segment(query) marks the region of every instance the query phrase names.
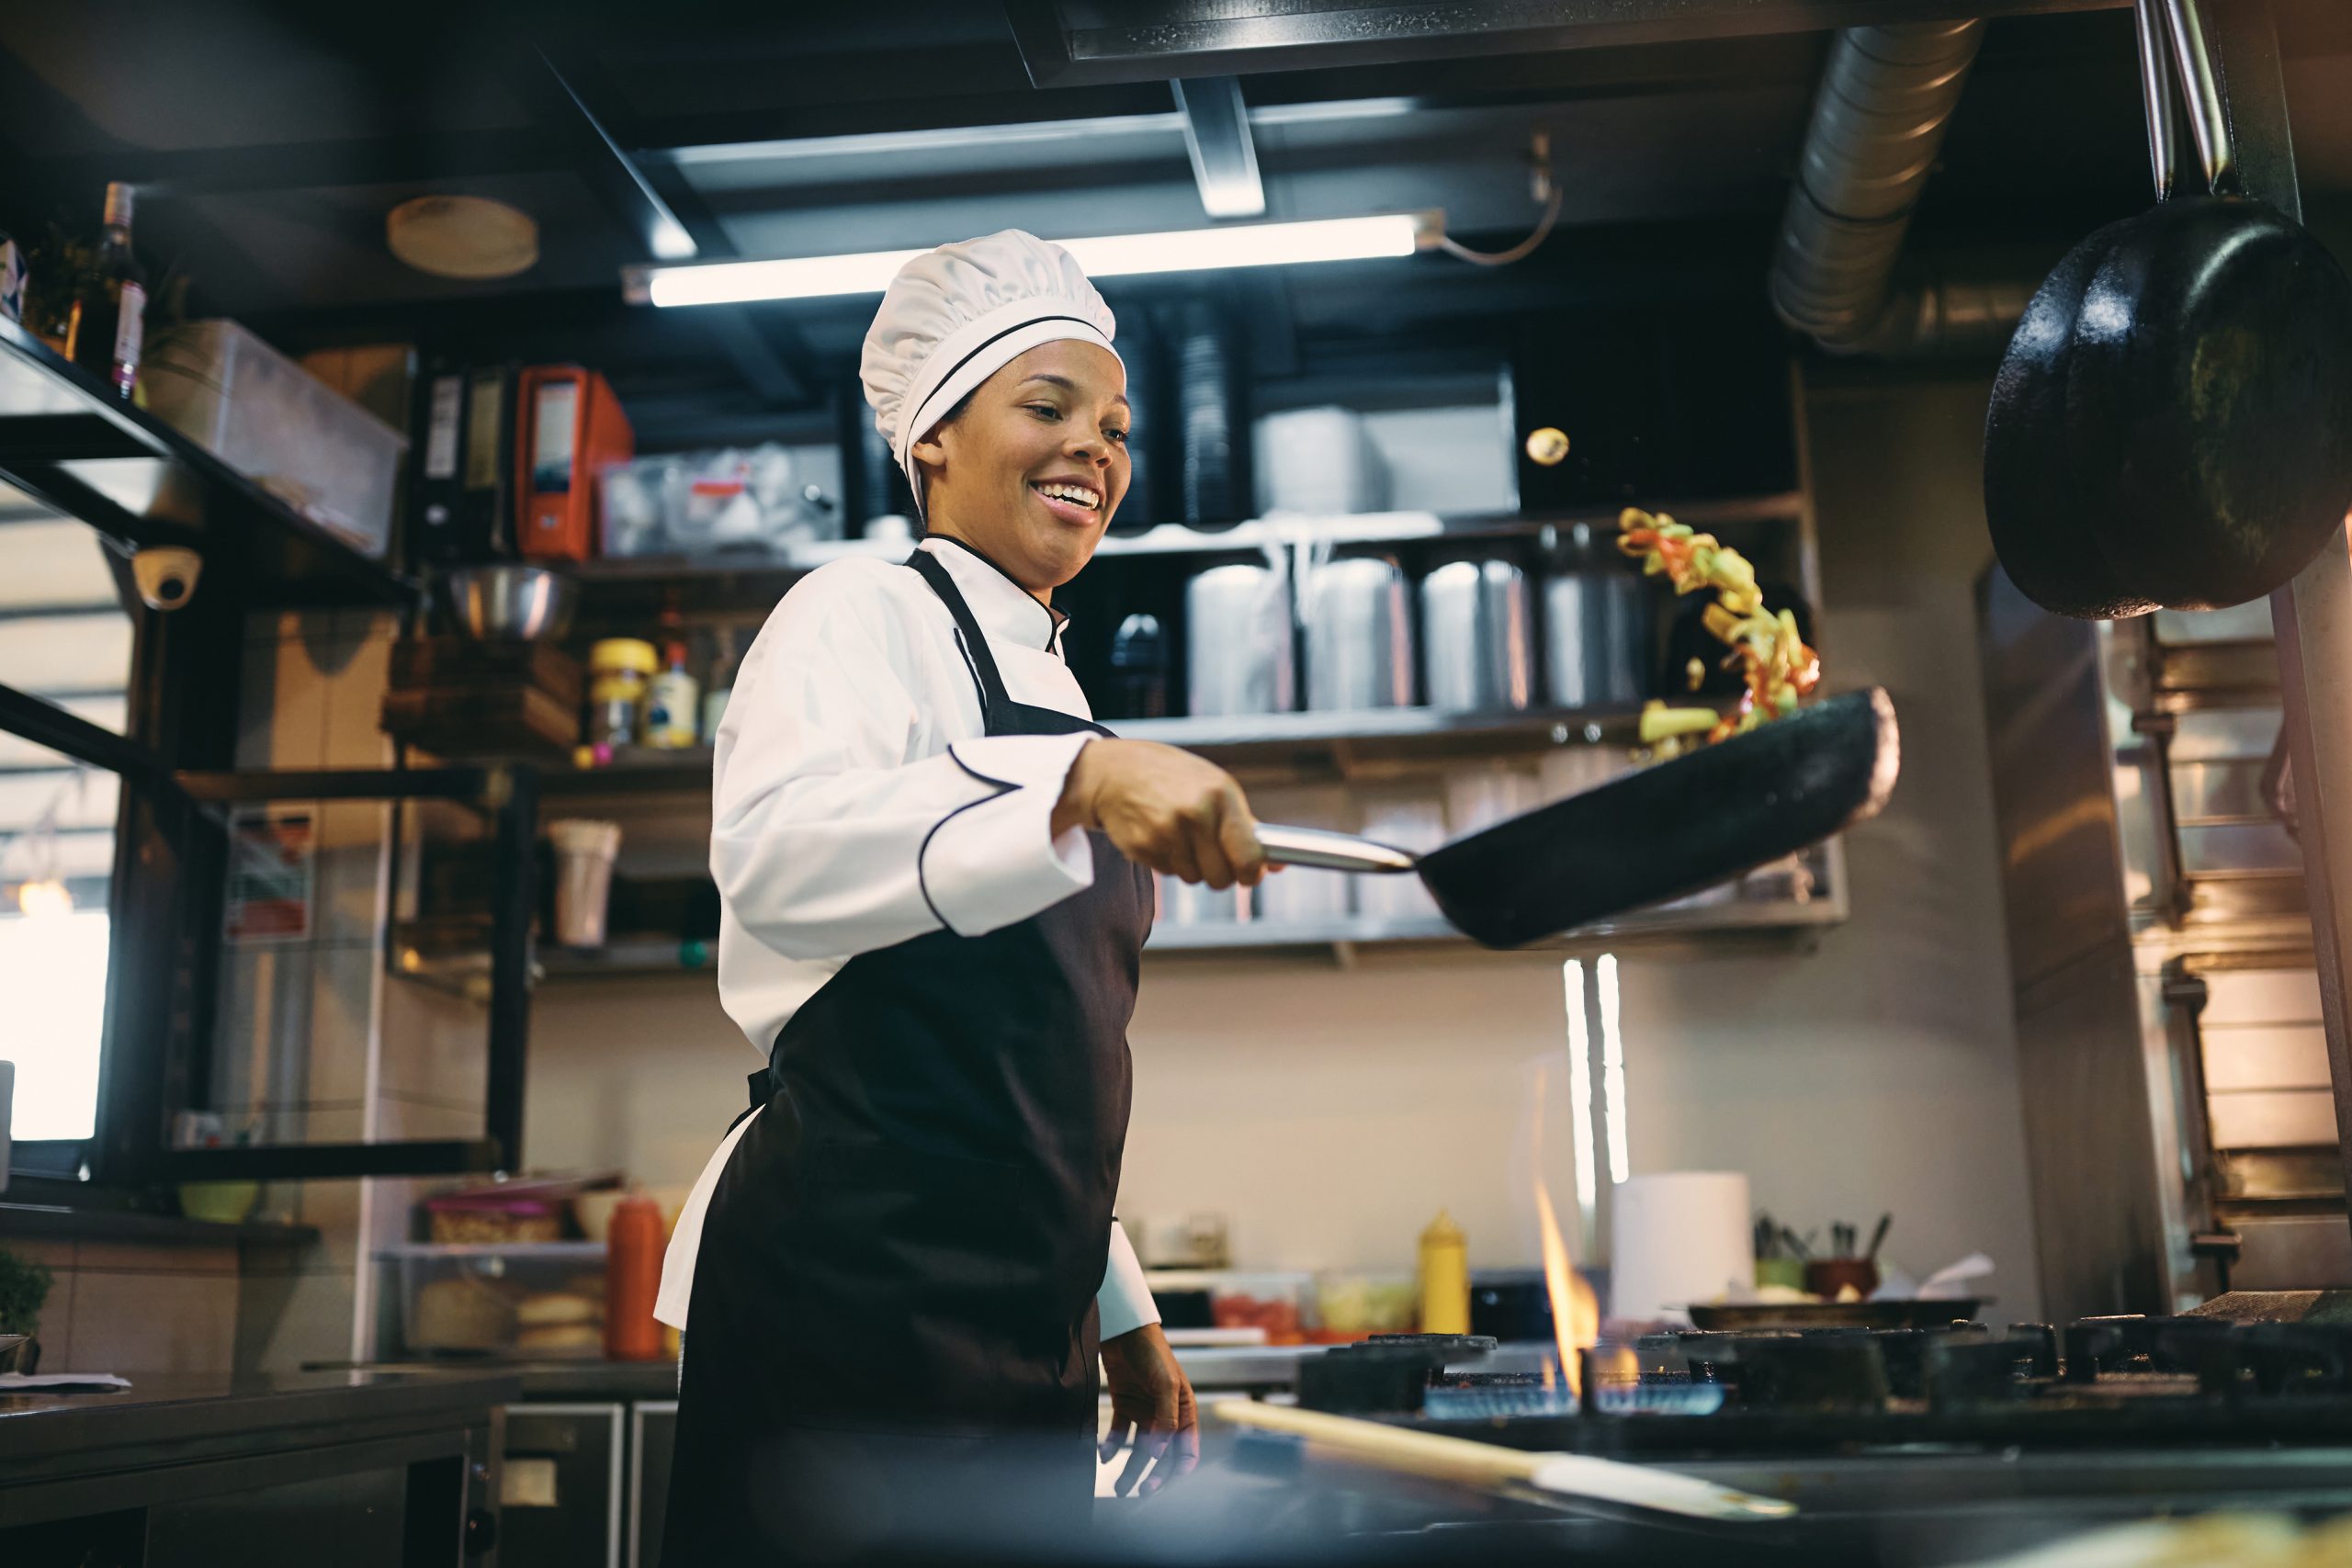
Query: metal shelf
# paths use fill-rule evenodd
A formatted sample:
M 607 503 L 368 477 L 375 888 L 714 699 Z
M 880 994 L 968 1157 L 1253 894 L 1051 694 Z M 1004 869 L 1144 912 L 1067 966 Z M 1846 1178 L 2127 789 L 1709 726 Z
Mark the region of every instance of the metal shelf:
M 1250 551 L 1274 545 L 1323 541 L 1336 546 L 1541 538 L 1546 532 L 1584 525 L 1613 532 L 1622 504 L 1550 513 L 1445 513 L 1414 511 L 1324 515 L 1279 515 L 1239 522 L 1223 528 L 1195 528 L 1166 523 L 1134 534 L 1109 534 L 1094 552 L 1099 558 Z M 913 547 L 910 541 L 854 538 L 802 545 L 784 552 L 741 550 L 697 556 L 605 558 L 584 561 L 571 569 L 584 589 L 695 581 L 716 583 L 794 578 L 832 560 L 860 557 L 900 560 Z M 1648 507 L 1702 530 L 1735 530 L 1746 525 L 1800 521 L 1805 500 L 1798 491 L 1760 496 L 1663 502 Z
M 1180 746 L 1227 767 L 1348 773 L 1366 763 L 1406 763 L 1535 752 L 1564 745 L 1636 742 L 1639 705 L 1455 714 L 1425 707 L 1109 721 L 1120 737 Z M 607 766 L 544 773 L 543 797 L 708 794 L 713 753 L 708 746 L 669 750 L 625 750 Z
M 175 430 L 120 399 L 14 322 L 0 319 L 0 475 L 40 502 L 132 545 L 179 545 L 204 552 L 209 570 L 250 584 L 256 605 L 284 607 L 337 604 L 401 605 L 414 598 L 416 584 L 309 520 Z
M 1306 955 L 1327 949 L 1345 960 L 1356 948 L 1415 945 L 1472 949 L 1475 944 L 1441 919 L 1351 916 L 1314 921 L 1216 921 L 1157 925 L 1146 943 L 1147 954 L 1230 954 Z M 1600 945 L 1702 942 L 1719 937 L 1803 933 L 1843 922 L 1849 911 L 1836 884 L 1843 869 L 1833 844 L 1829 891 L 1810 900 L 1746 900 L 1639 912 L 1581 928 L 1523 951 L 1571 953 Z M 542 949 L 533 966 L 534 984 L 659 978 L 710 974 L 717 961 L 716 942 L 662 937 L 618 938 L 602 950 Z M 394 976 L 466 996 L 479 992 L 486 968 L 480 955 L 460 953 L 426 955 L 409 949 L 390 972 Z
M 1468 948 L 1470 942 L 1440 918 L 1394 919 L 1352 916 L 1312 922 L 1215 922 L 1156 927 L 1147 943 L 1147 953 L 1241 953 L 1430 942 Z M 1844 921 L 1847 912 L 1842 899 L 1826 896 L 1807 901 L 1746 901 L 1641 912 L 1590 925 L 1533 945 L 1527 951 L 1577 950 L 1596 944 L 1716 936 L 1725 933 L 1790 931 L 1821 928 Z
M 511 1243 L 455 1243 L 407 1242 L 392 1244 L 376 1249 L 378 1259 L 501 1258 L 532 1260 L 602 1260 L 607 1253 L 606 1243 L 585 1239 L 548 1242 Z

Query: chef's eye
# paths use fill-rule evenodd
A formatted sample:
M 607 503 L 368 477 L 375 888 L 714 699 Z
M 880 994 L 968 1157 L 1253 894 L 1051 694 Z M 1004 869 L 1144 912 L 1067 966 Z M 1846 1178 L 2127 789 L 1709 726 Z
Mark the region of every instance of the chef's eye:
M 1029 410 L 1043 419 L 1055 420 L 1060 418 L 1060 411 L 1057 405 L 1041 402 L 1025 405 Z
M 1129 438 L 1129 432 L 1124 428 L 1107 428 L 1104 433 L 1109 439 L 1121 445 L 1126 444 Z

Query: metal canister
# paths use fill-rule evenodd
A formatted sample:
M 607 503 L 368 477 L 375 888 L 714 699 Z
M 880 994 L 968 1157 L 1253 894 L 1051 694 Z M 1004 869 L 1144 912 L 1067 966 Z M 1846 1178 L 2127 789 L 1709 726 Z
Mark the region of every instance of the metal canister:
M 1428 702 L 1435 709 L 1462 712 L 1518 711 L 1529 707 L 1533 700 L 1534 658 L 1532 609 L 1525 574 L 1509 561 L 1490 559 L 1453 561 L 1438 567 L 1424 576 L 1419 589 Z
M 1408 588 L 1402 570 L 1385 558 L 1354 558 L 1329 562 L 1309 571 L 1301 606 L 1306 630 L 1308 707 L 1317 711 L 1350 711 L 1412 705 L 1415 660 Z
M 1185 605 L 1189 712 L 1197 717 L 1290 712 L 1295 705 L 1295 666 L 1292 652 L 1293 628 L 1286 576 L 1266 566 L 1235 564 L 1212 568 L 1194 576 L 1187 585 Z
M 1648 693 L 1645 675 L 1647 625 L 1642 581 L 1626 565 L 1594 549 L 1587 525 L 1578 525 L 1571 555 L 1545 584 L 1547 675 L 1551 703 L 1566 708 L 1638 704 Z

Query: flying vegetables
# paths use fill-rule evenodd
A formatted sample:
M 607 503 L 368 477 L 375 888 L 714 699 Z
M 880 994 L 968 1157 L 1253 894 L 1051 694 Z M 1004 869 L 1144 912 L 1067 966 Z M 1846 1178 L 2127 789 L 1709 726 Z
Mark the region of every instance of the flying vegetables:
M 1731 713 L 1718 716 L 1711 709 L 1675 709 L 1657 701 L 1646 705 L 1641 719 L 1641 739 L 1668 756 L 1680 750 L 1689 737 L 1703 730 L 1707 743 L 1720 740 L 1792 714 L 1819 682 L 1819 656 L 1803 639 L 1790 610 L 1768 611 L 1751 564 L 1736 550 L 1665 515 L 1628 507 L 1621 515 L 1619 548 L 1642 563 L 1645 575 L 1666 577 L 1679 595 L 1712 590 L 1717 597 L 1703 611 L 1704 628 L 1731 649 L 1722 667 L 1739 672 L 1745 691 Z M 1695 691 L 1705 672 L 1696 658 L 1689 665 L 1690 684 Z

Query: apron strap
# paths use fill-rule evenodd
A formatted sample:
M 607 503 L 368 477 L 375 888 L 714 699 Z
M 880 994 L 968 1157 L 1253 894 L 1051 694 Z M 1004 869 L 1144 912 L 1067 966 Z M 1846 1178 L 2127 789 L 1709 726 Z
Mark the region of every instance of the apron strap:
M 982 701 L 985 728 L 989 734 L 1002 733 L 1008 727 L 1001 722 L 1012 705 L 981 629 L 949 572 L 928 552 L 918 548 L 905 564 L 914 569 L 945 604 L 956 622 Z

